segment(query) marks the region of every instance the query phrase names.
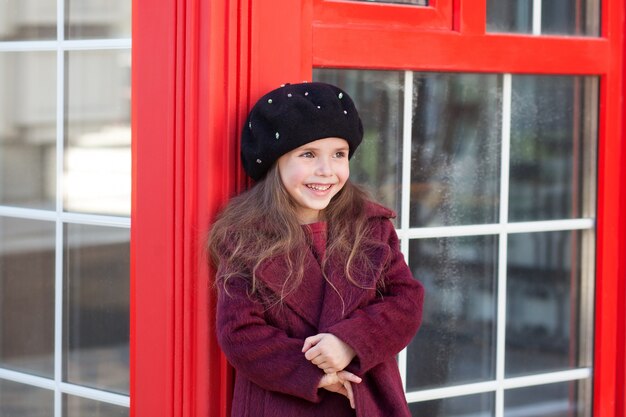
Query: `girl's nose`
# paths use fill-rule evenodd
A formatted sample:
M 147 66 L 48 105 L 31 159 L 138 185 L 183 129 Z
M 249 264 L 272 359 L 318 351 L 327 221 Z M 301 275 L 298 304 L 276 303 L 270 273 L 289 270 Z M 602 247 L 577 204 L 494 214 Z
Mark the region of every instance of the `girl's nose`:
M 324 176 L 328 176 L 332 174 L 332 171 L 330 161 L 329 161 L 325 158 L 318 158 L 318 162 L 316 168 L 316 175 Z

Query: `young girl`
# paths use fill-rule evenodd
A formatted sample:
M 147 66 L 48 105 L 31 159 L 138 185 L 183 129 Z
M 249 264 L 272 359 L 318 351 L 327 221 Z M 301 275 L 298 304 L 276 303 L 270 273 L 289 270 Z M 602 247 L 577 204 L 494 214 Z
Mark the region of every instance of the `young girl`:
M 251 110 L 242 135 L 242 159 L 245 170 L 257 183 L 251 189 L 232 200 L 213 225 L 209 240 L 211 258 L 217 270 L 216 282 L 218 290 L 217 325 L 219 343 L 236 372 L 232 417 L 289 417 L 399 417 L 410 416 L 395 356 L 414 336 L 421 322 L 423 291 L 421 284 L 414 279 L 400 252 L 398 239 L 390 219 L 394 213 L 370 200 L 363 190 L 349 181 L 349 160 L 362 140 L 363 131 L 360 119 L 351 98 L 337 87 L 322 83 L 287 84 L 263 96 Z

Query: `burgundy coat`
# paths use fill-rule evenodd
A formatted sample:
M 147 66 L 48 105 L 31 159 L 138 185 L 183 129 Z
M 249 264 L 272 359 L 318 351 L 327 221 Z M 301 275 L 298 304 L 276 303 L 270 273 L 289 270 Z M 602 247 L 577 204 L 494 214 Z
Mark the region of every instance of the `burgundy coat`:
M 220 288 L 217 309 L 217 330 L 219 342 L 228 359 L 237 371 L 232 412 L 232 417 L 338 417 L 347 416 L 368 417 L 410 417 L 395 357 L 410 341 L 420 326 L 423 300 L 423 287 L 412 275 L 400 251 L 398 238 L 390 219 L 394 215 L 392 211 L 368 202 L 367 211 L 373 227 L 371 236 L 385 243 L 371 255 L 377 273 L 372 276 L 355 278 L 365 287 L 374 288 L 381 279 L 385 282 L 382 292 L 353 285 L 345 277 L 340 263 L 330 259 L 327 264 L 327 277 L 342 295 L 344 305 L 332 287 L 324 281 L 319 263 L 311 250 L 306 262 L 303 283 L 284 299 L 284 303 L 268 308 L 247 295 L 248 288 L 245 280 L 232 278 L 227 285 L 228 293 Z M 350 408 L 347 397 L 316 388 L 324 372 L 309 362 L 301 351 L 305 338 L 319 333 L 332 333 L 354 349 L 357 355 L 346 369 L 364 378 L 360 384 L 353 384 L 357 413 Z M 266 260 L 257 270 L 257 276 L 269 289 L 279 293 L 287 268 L 283 257 Z

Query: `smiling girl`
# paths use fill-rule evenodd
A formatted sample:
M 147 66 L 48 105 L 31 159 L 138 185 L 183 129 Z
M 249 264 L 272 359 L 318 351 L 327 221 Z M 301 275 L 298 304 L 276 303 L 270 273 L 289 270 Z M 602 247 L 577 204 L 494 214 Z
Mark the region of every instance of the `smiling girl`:
M 395 357 L 415 335 L 421 321 L 424 288 L 413 277 L 400 251 L 398 239 L 390 219 L 394 213 L 372 201 L 364 191 L 349 180 L 349 160 L 362 140 L 363 128 L 354 103 L 345 91 L 325 83 L 303 83 L 283 86 L 261 97 L 250 113 L 242 134 L 242 162 L 247 173 L 257 182 L 251 189 L 232 199 L 213 225 L 210 233 L 209 250 L 216 272 L 218 341 L 236 372 L 232 416 L 313 416 L 410 417 Z

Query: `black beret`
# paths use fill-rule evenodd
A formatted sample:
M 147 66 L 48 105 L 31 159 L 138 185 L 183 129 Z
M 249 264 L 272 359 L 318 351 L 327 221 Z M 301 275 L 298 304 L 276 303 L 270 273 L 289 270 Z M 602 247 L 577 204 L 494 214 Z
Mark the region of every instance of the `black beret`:
M 241 156 L 244 168 L 248 175 L 255 180 L 261 179 L 280 156 L 309 142 L 328 137 L 344 138 L 349 143 L 349 157 L 351 157 L 362 140 L 363 134 L 363 127 L 354 103 L 347 93 L 334 85 L 318 82 L 311 83 L 287 84 L 264 95 L 254 106 L 250 112 L 243 128 L 241 140 Z

